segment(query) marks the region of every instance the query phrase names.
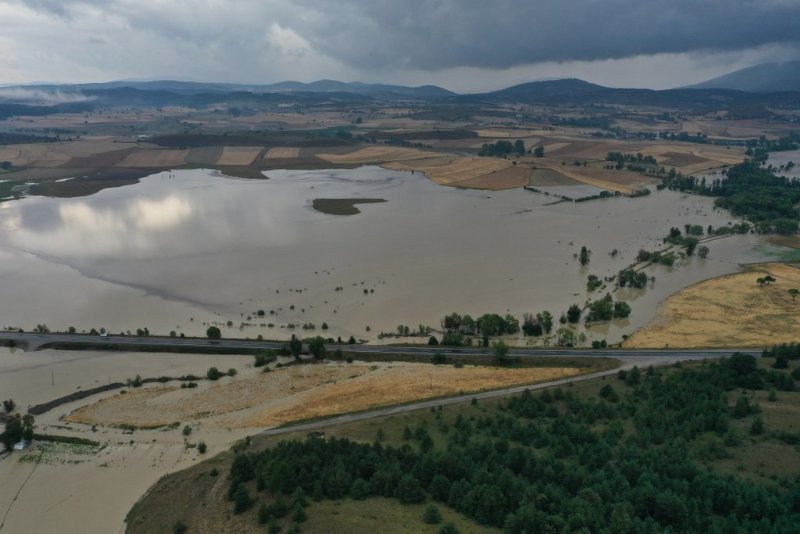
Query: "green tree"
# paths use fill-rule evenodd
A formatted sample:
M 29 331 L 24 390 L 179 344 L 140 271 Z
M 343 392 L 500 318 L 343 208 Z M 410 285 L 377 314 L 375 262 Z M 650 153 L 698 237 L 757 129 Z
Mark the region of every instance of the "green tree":
M 211 326 L 206 329 L 206 334 L 209 339 L 213 339 L 216 340 L 221 339 L 221 332 L 219 328 L 215 326 Z
M 423 502 L 425 498 L 425 495 L 419 482 L 416 478 L 409 474 L 405 474 L 400 479 L 394 493 L 395 497 L 403 504 L 417 504 Z
M 582 312 L 582 310 L 578 304 L 572 304 L 567 311 L 567 320 L 571 323 L 575 323 L 579 322 Z
M 579 255 L 579 261 L 582 266 L 586 265 L 590 262 L 590 258 L 591 252 L 586 246 L 582 246 Z
M 423 521 L 427 524 L 438 524 L 442 521 L 442 517 L 440 512 L 438 508 L 434 505 L 430 504 L 425 510 L 423 514 Z
M 750 427 L 749 431 L 751 435 L 758 435 L 763 434 L 764 430 L 764 423 L 762 417 L 759 415 L 754 418 L 754 419 Z
M 519 156 L 520 156 L 524 155 L 525 151 L 525 144 L 523 140 L 516 140 L 514 144 L 514 152 Z
M 326 355 L 326 350 L 324 337 L 317 336 L 308 341 L 309 352 L 313 355 L 315 359 L 323 359 Z
M 210 367 L 207 372 L 207 375 L 206 375 L 209 380 L 215 381 L 225 375 L 223 373 L 219 371 L 217 367 Z
M 501 339 L 493 344 L 493 350 L 497 363 L 504 365 L 509 362 L 508 351 L 509 353 L 509 348 Z
M 710 252 L 708 247 L 704 245 L 702 245 L 698 247 L 697 252 L 698 256 L 702 259 L 708 258 L 707 257 L 709 253 Z
M 684 245 L 687 256 L 692 256 L 699 242 L 699 240 L 695 237 L 685 237 L 683 240 L 683 245 Z
M 302 352 L 302 343 L 300 339 L 293 335 L 289 343 L 289 349 L 291 354 L 295 359 L 299 360 Z
M 546 310 L 538 314 L 537 313 L 537 318 L 543 329 L 546 334 L 550 334 L 552 331 L 554 320 L 552 314 Z
M 788 290 L 789 295 L 791 296 L 793 301 L 795 301 L 798 295 L 800 295 L 800 289 L 794 288 L 792 288 Z
M 544 147 L 541 145 L 539 145 L 534 148 L 533 154 L 534 152 L 535 157 L 540 158 L 544 156 Z

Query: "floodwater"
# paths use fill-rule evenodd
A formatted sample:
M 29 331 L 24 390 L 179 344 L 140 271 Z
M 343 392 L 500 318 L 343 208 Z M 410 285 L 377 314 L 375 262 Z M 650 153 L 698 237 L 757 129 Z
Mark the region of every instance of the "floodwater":
M 439 326 L 442 315 L 455 311 L 476 316 L 486 312 L 521 314 L 549 309 L 557 318 L 570 304 L 597 297 L 586 294 L 586 275 L 609 276 L 630 264 L 640 248 L 657 249 L 670 227 L 688 223 L 719 226 L 732 220 L 729 214 L 713 209 L 713 199 L 663 191 L 639 198 L 613 198 L 580 203 L 551 204 L 552 198 L 522 190 L 491 192 L 453 189 L 434 184 L 419 174 L 366 167 L 353 170 L 269 171 L 267 181 L 235 179 L 204 170 L 166 172 L 147 177 L 136 185 L 105 190 L 88 197 L 69 199 L 32 197 L 0 204 L 0 326 L 30 329 L 41 323 L 53 330 L 107 328 L 114 333 L 148 327 L 152 333 L 202 335 L 208 323 L 223 324 L 223 336 L 279 338 L 313 334 L 298 327 L 314 322 L 318 333 L 376 339 L 379 331 L 394 332 L 399 324 Z M 594 329 L 590 337 L 615 340 L 652 320 L 659 302 L 671 293 L 700 280 L 736 271 L 741 263 L 760 261 L 777 248 L 754 236 L 735 236 L 709 242 L 709 259 L 689 258 L 673 268 L 651 267 L 657 281 L 645 291 L 621 291 L 634 310 L 630 319 Z M 387 203 L 358 205 L 362 213 L 352 216 L 326 215 L 310 208 L 313 198 L 358 198 L 384 198 Z M 581 268 L 575 256 L 584 244 L 592 251 L 591 264 Z M 327 333 L 319 329 L 324 321 L 331 327 Z M 255 317 L 256 310 L 265 310 L 264 318 Z
M 768 165 L 772 165 L 777 168 L 784 166 L 789 162 L 793 162 L 794 166 L 788 171 L 775 170 L 775 173 L 780 176 L 784 176 L 788 178 L 800 178 L 800 150 L 794 150 L 792 151 L 782 151 L 770 152 L 766 164 Z

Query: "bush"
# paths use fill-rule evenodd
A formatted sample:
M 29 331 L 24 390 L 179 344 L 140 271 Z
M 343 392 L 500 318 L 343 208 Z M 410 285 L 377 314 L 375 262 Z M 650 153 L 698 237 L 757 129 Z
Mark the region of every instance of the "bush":
M 435 505 L 431 504 L 425 510 L 423 514 L 423 521 L 427 524 L 439 524 L 442 519 L 441 513 Z
M 188 531 L 188 526 L 184 523 L 179 520 L 174 523 L 172 530 L 174 534 L 183 534 Z
M 751 435 L 761 435 L 764 431 L 764 425 L 763 420 L 761 416 L 757 416 L 752 423 L 749 431 Z
M 191 435 L 192 431 L 192 429 L 189 425 L 185 425 L 182 431 L 183 436 L 187 436 Z
M 205 454 L 207 450 L 207 446 L 205 442 L 204 441 L 200 441 L 197 446 L 198 452 L 201 454 Z
M 230 377 L 236 376 L 237 372 L 238 371 L 234 368 L 229 368 L 227 375 Z
M 447 356 L 442 353 L 438 353 L 434 354 L 431 360 L 433 364 L 439 365 L 440 364 L 445 364 L 447 361 Z
M 215 381 L 225 375 L 219 371 L 216 367 L 212 367 L 210 368 L 209 368 L 206 375 L 209 380 Z
M 221 332 L 219 328 L 215 326 L 211 326 L 206 330 L 206 334 L 209 339 L 213 339 L 216 340 L 221 339 Z
M 270 351 L 263 351 L 257 352 L 254 356 L 254 367 L 262 367 L 271 363 L 275 361 L 276 357 L 274 353 Z
M 437 346 L 440 344 L 435 336 L 430 336 L 428 343 L 429 346 Z
M 254 502 L 243 484 L 238 484 L 233 494 L 234 508 L 234 514 L 240 514 L 250 509 Z
M 292 519 L 295 523 L 301 523 L 307 521 L 307 515 L 304 508 L 298 504 L 295 508 Z

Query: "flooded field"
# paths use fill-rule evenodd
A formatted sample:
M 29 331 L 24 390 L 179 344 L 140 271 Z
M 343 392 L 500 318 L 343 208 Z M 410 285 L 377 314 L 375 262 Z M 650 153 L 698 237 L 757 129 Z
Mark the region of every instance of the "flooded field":
M 571 304 L 587 301 L 586 275 L 610 276 L 633 262 L 639 248 L 657 249 L 670 227 L 689 223 L 719 226 L 732 220 L 729 214 L 713 209 L 713 200 L 664 190 L 643 198 L 612 198 L 576 204 L 568 202 L 550 205 L 553 198 L 520 190 L 490 192 L 440 187 L 419 174 L 364 166 L 356 170 L 270 171 L 268 181 L 233 179 L 205 170 L 166 172 L 148 177 L 136 185 L 105 190 L 88 197 L 69 199 L 32 197 L 0 204 L 0 325 L 31 329 L 45 323 L 51 330 L 107 328 L 116 333 L 148 327 L 151 333 L 202 335 L 208 323 L 222 324 L 223 336 L 279 338 L 317 333 L 375 339 L 380 331 L 395 331 L 398 324 L 439 326 L 440 317 L 452 311 L 477 315 L 487 312 L 521 314 L 548 309 L 557 317 Z M 671 268 L 651 267 L 657 281 L 644 291 L 621 291 L 633 308 L 631 319 L 595 329 L 593 336 L 614 341 L 651 320 L 661 299 L 693 282 L 736 271 L 740 263 L 759 261 L 781 250 L 752 235 L 709 241 L 709 259 L 688 258 Z M 311 208 L 315 198 L 381 198 L 387 202 L 359 205 L 360 214 L 349 216 L 325 214 Z M 583 244 L 592 251 L 591 264 L 582 268 L 575 257 Z M 315 332 L 301 330 L 305 323 L 314 323 Z
M 770 152 L 766 163 L 777 168 L 776 174 L 780 176 L 785 176 L 788 178 L 800 178 L 800 150 L 793 150 L 791 151 L 784 151 Z M 794 165 L 789 165 L 790 169 L 786 169 L 786 165 L 791 162 Z

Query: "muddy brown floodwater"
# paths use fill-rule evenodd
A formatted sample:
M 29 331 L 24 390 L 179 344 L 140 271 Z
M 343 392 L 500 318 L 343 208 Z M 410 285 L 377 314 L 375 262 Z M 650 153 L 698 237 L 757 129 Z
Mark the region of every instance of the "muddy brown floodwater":
M 116 332 L 148 327 L 152 333 L 204 334 L 208 322 L 223 324 L 223 336 L 289 338 L 292 332 L 310 335 L 301 324 L 330 325 L 326 334 L 374 339 L 379 331 L 395 331 L 398 324 L 438 326 L 441 316 L 453 311 L 478 315 L 487 312 L 521 314 L 549 309 L 556 317 L 572 303 L 583 303 L 590 297 L 585 288 L 587 274 L 609 277 L 632 262 L 639 248 L 657 249 L 670 227 L 688 223 L 719 226 L 733 220 L 728 213 L 713 209 L 713 199 L 663 191 L 642 198 L 612 198 L 576 204 L 568 202 L 550 205 L 553 198 L 519 189 L 500 193 L 440 187 L 419 174 L 366 167 L 353 170 L 269 171 L 267 181 L 228 178 L 211 171 L 193 170 L 158 173 L 132 186 L 105 190 L 88 197 L 68 199 L 34 197 L 0 203 L 0 325 L 31 329 L 40 323 L 61 331 L 73 325 L 80 330 L 104 327 Z M 668 295 L 696 281 L 736 271 L 740 263 L 765 260 L 782 251 L 754 236 L 737 236 L 709 242 L 709 259 L 689 258 L 671 269 L 659 266 L 648 269 L 657 279 L 646 291 L 620 291 L 633 307 L 631 319 L 594 328 L 590 337 L 615 340 L 652 320 L 658 303 Z M 388 202 L 358 205 L 362 213 L 347 218 L 318 212 L 310 207 L 314 198 L 382 198 Z M 574 257 L 584 244 L 592 251 L 591 264 L 582 268 Z

